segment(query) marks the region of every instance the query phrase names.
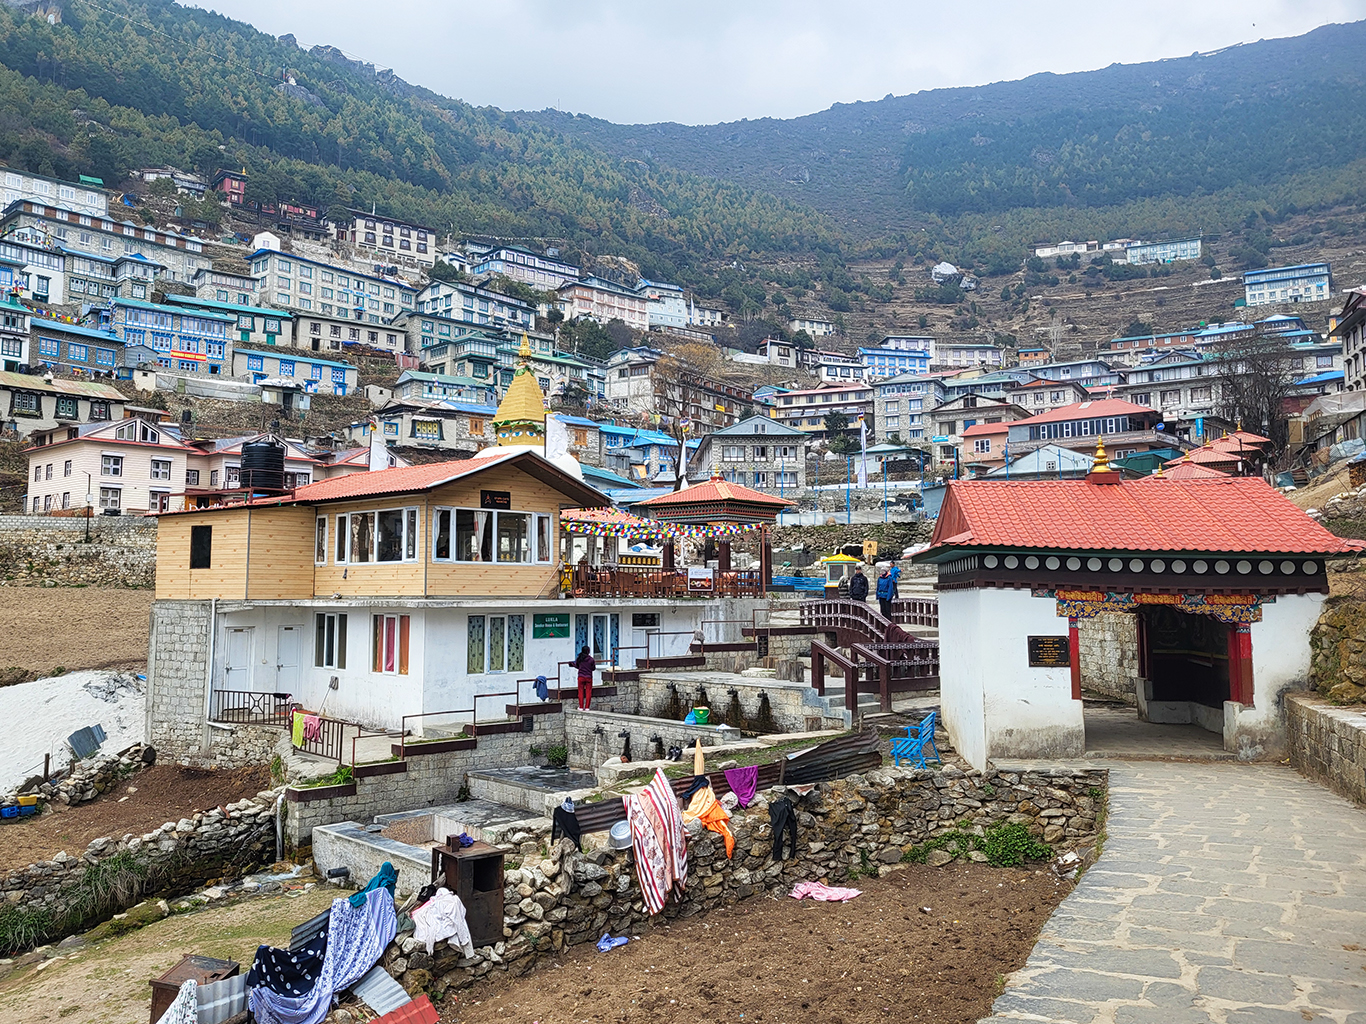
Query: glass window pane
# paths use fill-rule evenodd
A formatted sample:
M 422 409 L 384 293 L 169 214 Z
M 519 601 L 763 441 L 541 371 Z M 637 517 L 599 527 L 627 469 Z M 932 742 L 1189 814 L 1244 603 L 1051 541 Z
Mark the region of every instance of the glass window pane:
M 335 667 L 339 669 L 346 669 L 347 641 L 347 614 L 338 614 L 337 618 L 336 641 L 336 650 L 337 654 Z
M 488 668 L 489 672 L 499 672 L 504 671 L 505 665 L 504 652 L 505 634 L 505 619 L 501 616 L 490 616 L 489 621 L 489 661 Z
M 383 628 L 384 616 L 380 615 L 372 615 L 373 626 L 372 649 L 372 671 L 379 673 L 382 669 L 383 657 Z
M 372 559 L 375 524 L 375 514 L 371 513 L 351 514 L 349 521 L 351 534 L 350 559 L 351 563 L 369 563 Z
M 327 521 L 325 517 L 319 517 L 316 522 L 315 561 L 319 563 L 325 563 L 327 555 L 326 533 L 327 527 Z
M 384 672 L 396 672 L 397 628 L 397 617 L 386 615 L 384 633 Z
M 346 515 L 337 515 L 336 520 L 335 560 L 338 564 L 346 562 L 348 539 Z
M 417 558 L 417 509 L 412 508 L 405 510 L 405 539 L 404 558 L 409 560 Z
M 498 562 L 529 562 L 530 516 L 525 514 L 502 512 L 497 515 Z
M 438 510 L 435 514 L 433 531 L 435 540 L 433 554 L 434 559 L 441 560 L 451 559 L 451 518 L 452 514 L 450 510 Z
M 523 615 L 508 615 L 507 620 L 507 667 L 509 671 L 522 671 L 524 667 L 524 647 L 525 643 Z
M 325 657 L 325 641 L 326 615 L 319 614 L 315 616 L 316 621 L 315 640 L 315 667 L 322 667 L 326 664 Z
M 376 560 L 380 562 L 393 562 L 402 560 L 403 542 L 402 532 L 403 528 L 404 513 L 402 509 L 381 511 L 376 514 L 378 522 L 376 552 Z
M 398 643 L 398 664 L 397 671 L 401 674 L 407 674 L 409 666 L 409 642 L 410 618 L 407 614 L 398 617 L 399 632 Z
M 547 562 L 551 560 L 550 530 L 551 520 L 549 516 L 537 516 L 537 560 L 541 562 Z
M 480 674 L 484 673 L 485 653 L 485 617 L 481 615 L 469 615 L 467 623 L 467 673 L 474 674 Z

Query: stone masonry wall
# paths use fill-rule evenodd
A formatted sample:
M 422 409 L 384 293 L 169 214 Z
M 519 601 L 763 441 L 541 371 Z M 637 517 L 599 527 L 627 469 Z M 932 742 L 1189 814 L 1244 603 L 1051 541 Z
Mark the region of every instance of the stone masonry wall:
M 188 892 L 210 878 L 231 875 L 275 859 L 274 805 L 279 789 L 165 824 L 145 834 L 97 838 L 76 856 L 60 851 L 55 857 L 0 875 L 0 953 L 10 953 L 19 948 L 12 940 L 15 935 L 30 934 L 28 945 L 60 938 L 107 915 L 136 904 L 143 893 L 165 891 L 172 895 Z
M 842 729 L 848 727 L 844 708 L 831 708 L 828 701 L 806 685 L 794 685 L 781 680 L 757 677 L 748 683 L 728 679 L 724 685 L 704 688 L 713 723 L 725 722 L 733 700 L 738 701 L 743 724 L 739 727 L 761 732 L 801 732 L 822 729 Z M 668 718 L 671 708 L 691 708 L 693 701 L 702 698 L 695 683 L 671 680 L 665 675 L 644 675 L 641 680 L 640 714 Z M 827 696 L 843 695 L 842 679 L 839 685 L 827 688 Z
M 568 749 L 570 767 L 591 770 L 608 758 L 622 753 L 625 741 L 619 734 L 624 730 L 630 733 L 631 759 L 635 761 L 652 759 L 656 756 L 651 738 L 658 735 L 665 749 L 674 745 L 689 749 L 700 738 L 704 747 L 737 742 L 741 737 L 738 730 L 715 724 L 704 726 L 684 724 L 682 721 L 572 709 L 567 708 L 563 715 L 564 742 Z
M 0 583 L 11 585 L 90 586 L 145 589 L 155 586 L 156 520 L 137 516 L 92 516 L 89 523 L 91 542 L 85 543 L 85 518 L 29 515 L 5 515 L 0 517 Z
M 1092 618 L 1080 618 L 1078 624 L 1082 687 L 1135 704 L 1138 683 L 1137 618 L 1131 613 L 1103 613 Z
M 1341 708 L 1308 694 L 1286 693 L 1284 701 L 1287 741 L 1291 762 L 1301 773 L 1326 785 L 1335 792 L 1366 806 L 1366 720 L 1358 709 Z
M 386 774 L 366 774 L 367 767 L 359 769 L 361 775 L 347 785 L 286 790 L 286 833 L 288 845 L 295 848 L 308 844 L 313 826 L 351 820 L 369 822 L 375 815 L 455 802 L 469 770 L 531 763 L 530 747 L 546 748 L 564 743 L 563 714 L 531 715 L 532 731 L 480 735 L 474 748 L 432 753 L 414 753 L 410 747 L 407 761 L 368 766 L 368 770 Z
M 736 840 L 734 859 L 726 859 L 722 838 L 695 825 L 689 829 L 686 894 L 653 919 L 645 914 L 631 851 L 596 850 L 581 855 L 567 839 L 549 846 L 548 835 L 530 837 L 518 847 L 506 846 L 504 940 L 467 958 L 443 940 L 431 955 L 410 936 L 395 940 L 382 961 L 411 993 L 423 988 L 438 995 L 464 987 L 495 969 L 524 974 L 541 958 L 573 945 L 596 941 L 603 933 L 632 934 L 742 900 L 786 892 L 799 880 L 823 880 L 836 884 L 864 875 L 888 873 L 903 860 L 926 857 L 931 865 L 952 859 L 947 849 L 927 849 L 926 843 L 949 844 L 948 832 L 959 831 L 978 836 L 995 825 L 1014 822 L 1059 847 L 1075 848 L 1093 841 L 1108 779 L 1105 770 L 1054 769 L 1040 772 L 963 772 L 950 765 L 941 772 L 889 767 L 817 786 L 805 796 L 779 786 L 763 792 L 747 810 L 733 812 L 730 824 Z M 774 861 L 767 804 L 783 795 L 794 801 L 798 814 L 797 854 L 793 859 Z M 971 859 L 987 859 L 973 849 Z
M 207 711 L 207 664 L 211 622 L 211 603 L 206 601 L 161 600 L 152 605 L 146 702 L 146 738 L 164 760 L 207 765 L 208 739 L 205 719 Z

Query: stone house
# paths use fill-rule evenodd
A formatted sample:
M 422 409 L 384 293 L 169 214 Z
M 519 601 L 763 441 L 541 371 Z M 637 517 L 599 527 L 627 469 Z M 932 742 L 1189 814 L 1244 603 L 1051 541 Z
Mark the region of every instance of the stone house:
M 806 453 L 808 438 L 806 432 L 762 416 L 752 416 L 702 437 L 695 455 L 690 454 L 688 475 L 691 480 L 707 480 L 715 470 L 727 481 L 747 486 L 766 493 L 795 495 L 806 488 Z
M 126 401 L 122 393 L 112 386 L 93 381 L 64 379 L 0 370 L 0 422 L 23 438 L 36 431 L 44 431 L 59 427 L 73 428 L 84 423 L 100 423 L 122 418 Z

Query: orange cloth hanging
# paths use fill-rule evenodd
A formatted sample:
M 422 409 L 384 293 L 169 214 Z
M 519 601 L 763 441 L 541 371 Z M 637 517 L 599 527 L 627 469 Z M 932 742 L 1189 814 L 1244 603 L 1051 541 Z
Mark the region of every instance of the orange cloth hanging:
M 722 836 L 725 842 L 726 854 L 728 858 L 732 857 L 735 844 L 735 839 L 728 826 L 730 815 L 718 801 L 710 785 L 695 792 L 688 806 L 681 814 L 685 824 L 696 820 L 701 822 L 705 828 Z

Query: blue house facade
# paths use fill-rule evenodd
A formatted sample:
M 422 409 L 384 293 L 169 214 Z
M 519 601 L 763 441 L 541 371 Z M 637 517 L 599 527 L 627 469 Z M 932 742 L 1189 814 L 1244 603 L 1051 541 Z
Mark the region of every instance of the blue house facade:
M 883 379 L 906 373 L 927 373 L 932 356 L 928 350 L 911 350 L 884 347 L 866 348 L 860 347 L 858 353 L 865 370 L 865 379 L 870 378 Z
M 1331 269 L 1328 263 L 1307 264 L 1250 271 L 1244 274 L 1245 298 L 1247 306 L 1265 305 L 1292 302 L 1326 301 L 1332 294 Z
M 86 307 L 97 316 L 99 328 L 110 331 L 128 346 L 146 345 L 156 353 L 156 362 L 162 367 L 185 373 L 225 374 L 230 355 L 229 331 L 234 322 L 233 317 L 204 310 L 191 310 L 118 297 L 102 307 Z
M 344 395 L 358 387 L 358 369 L 353 364 L 297 354 L 293 351 L 266 351 L 240 348 L 234 351 L 232 361 L 233 376 L 259 383 L 264 380 L 277 378 L 292 379 L 310 393 Z

